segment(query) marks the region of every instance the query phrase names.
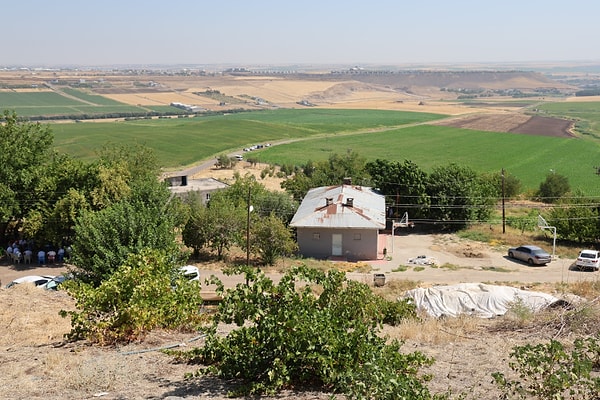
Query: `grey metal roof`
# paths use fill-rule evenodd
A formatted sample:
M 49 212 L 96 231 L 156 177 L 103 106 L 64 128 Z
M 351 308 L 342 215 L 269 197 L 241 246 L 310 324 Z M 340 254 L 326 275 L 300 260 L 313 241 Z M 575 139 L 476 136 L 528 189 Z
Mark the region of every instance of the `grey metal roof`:
M 313 188 L 306 194 L 290 224 L 294 227 L 348 228 L 385 229 L 385 196 L 376 193 L 369 187 L 346 185 Z
M 187 179 L 187 185 L 183 186 L 170 186 L 169 189 L 172 193 L 178 194 L 185 193 L 193 191 L 213 191 L 219 189 L 223 189 L 229 187 L 229 185 L 223 182 L 217 180 L 213 178 L 203 178 L 199 179 Z

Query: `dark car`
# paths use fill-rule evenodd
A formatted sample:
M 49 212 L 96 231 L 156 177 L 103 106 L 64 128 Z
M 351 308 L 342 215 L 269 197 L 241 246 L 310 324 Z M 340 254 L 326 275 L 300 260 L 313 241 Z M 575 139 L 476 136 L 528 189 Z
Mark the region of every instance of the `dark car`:
M 531 245 L 522 245 L 524 246 L 515 247 L 508 249 L 508 256 L 511 258 L 520 260 L 526 262 L 530 265 L 545 265 L 551 261 L 551 255 L 541 248 L 537 246 Z

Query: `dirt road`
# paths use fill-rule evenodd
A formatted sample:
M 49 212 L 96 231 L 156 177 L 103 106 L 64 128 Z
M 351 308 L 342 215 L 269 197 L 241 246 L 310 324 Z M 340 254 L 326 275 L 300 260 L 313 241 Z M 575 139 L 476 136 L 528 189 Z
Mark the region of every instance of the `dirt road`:
M 550 283 L 554 282 L 571 283 L 588 280 L 599 280 L 600 273 L 571 269 L 574 260 L 559 257 L 546 266 L 532 267 L 524 263 L 510 259 L 506 255 L 506 248 L 493 248 L 483 243 L 460 239 L 456 235 L 448 234 L 433 235 L 417 234 L 408 234 L 393 237 L 388 236 L 388 258 L 370 262 L 373 271 L 366 273 L 348 273 L 349 278 L 372 284 L 374 273 L 384 273 L 387 280 L 401 279 L 421 282 L 422 286 L 468 282 L 508 282 L 525 284 L 543 282 Z M 0 281 L 5 285 L 16 278 L 27 275 L 57 275 L 68 270 L 65 265 L 38 266 L 21 264 L 11 265 L 4 260 L 0 267 Z M 242 276 L 224 276 L 221 271 L 203 271 L 203 275 L 213 274 L 221 278 L 225 285 L 230 287 L 242 281 Z M 435 265 L 425 265 L 408 262 L 419 256 L 424 256 L 435 261 Z M 269 274 L 276 282 L 281 274 Z

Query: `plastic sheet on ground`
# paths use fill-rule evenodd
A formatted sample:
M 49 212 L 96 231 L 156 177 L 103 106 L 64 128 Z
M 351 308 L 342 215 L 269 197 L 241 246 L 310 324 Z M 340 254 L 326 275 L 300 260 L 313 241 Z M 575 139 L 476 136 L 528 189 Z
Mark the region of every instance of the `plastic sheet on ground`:
M 408 263 L 420 265 L 435 265 L 437 264 L 437 260 L 435 258 L 426 256 L 425 255 L 421 255 L 410 259 L 409 258 Z
M 497 316 L 504 315 L 512 305 L 519 303 L 535 312 L 552 305 L 563 300 L 541 292 L 528 291 L 507 286 L 490 285 L 481 283 L 462 283 L 448 286 L 435 286 L 428 288 L 418 288 L 407 291 L 405 296 L 413 300 L 417 308 L 425 311 L 430 315 L 435 317 L 448 316 L 471 315 L 484 318 L 490 318 Z

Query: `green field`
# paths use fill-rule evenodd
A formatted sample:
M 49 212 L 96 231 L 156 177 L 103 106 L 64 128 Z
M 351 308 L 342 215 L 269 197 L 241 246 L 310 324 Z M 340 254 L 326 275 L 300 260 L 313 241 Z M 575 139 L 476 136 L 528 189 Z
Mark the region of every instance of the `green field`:
M 168 168 L 185 166 L 227 151 L 238 151 L 253 144 L 331 135 L 340 135 L 350 132 L 385 129 L 438 119 L 442 116 L 432 114 L 384 111 L 320 110 L 279 110 L 275 111 L 249 112 L 225 115 L 187 118 L 140 120 L 103 123 L 53 124 L 52 128 L 55 135 L 55 142 L 58 150 L 78 158 L 91 159 L 95 157 L 95 151 L 107 143 L 120 144 L 135 143 L 142 144 L 155 149 L 162 165 Z
M 142 114 L 148 111 L 144 108 L 125 104 L 117 102 L 99 95 L 91 95 L 83 91 L 64 87 L 63 92 L 67 95 L 62 95 L 57 92 L 0 92 L 0 110 L 8 110 L 15 111 L 20 117 L 61 116 L 68 116 L 87 115 L 100 116 L 115 113 L 131 113 Z
M 431 125 L 426 123 L 446 116 L 432 114 L 375 110 L 331 110 L 315 109 L 244 112 L 223 115 L 97 123 L 52 124 L 57 149 L 78 158 L 93 159 L 98 149 L 108 143 L 119 144 L 138 143 L 155 149 L 162 165 L 167 169 L 182 168 L 225 152 L 240 152 L 242 148 L 259 143 L 282 143 L 250 154 L 262 161 L 281 164 L 302 164 L 309 160 L 323 160 L 333 153 L 343 154 L 350 149 L 356 151 L 368 160 L 379 158 L 394 161 L 412 160 L 425 170 L 452 162 L 469 166 L 480 172 L 498 171 L 503 168 L 521 180 L 526 188 L 534 190 L 551 170 L 567 176 L 573 188 L 577 188 L 589 195 L 600 195 L 596 172 L 600 162 L 597 157 L 600 147 L 600 103 L 562 103 L 538 104 L 539 113 L 575 119 L 580 138 L 573 139 L 476 131 Z M 93 106 L 78 104 L 75 108 L 82 110 Z M 91 97 L 80 97 L 89 101 Z M 106 104 L 107 109 L 114 107 Z
M 600 195 L 600 178 L 595 173 L 595 166 L 599 165 L 600 144 L 586 140 L 487 132 L 428 125 L 424 125 L 375 133 L 335 137 L 297 142 L 262 150 L 258 157 L 261 161 L 279 164 L 296 164 L 300 159 L 305 160 L 309 158 L 314 161 L 327 159 L 332 152 L 341 154 L 348 150 L 356 151 L 368 160 L 381 159 L 393 161 L 411 160 L 426 171 L 430 171 L 433 167 L 455 163 L 468 166 L 480 172 L 497 172 L 504 168 L 509 173 L 519 178 L 526 188 L 537 188 L 551 170 L 568 177 L 573 188 L 581 188 L 587 194 Z

